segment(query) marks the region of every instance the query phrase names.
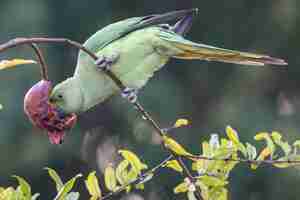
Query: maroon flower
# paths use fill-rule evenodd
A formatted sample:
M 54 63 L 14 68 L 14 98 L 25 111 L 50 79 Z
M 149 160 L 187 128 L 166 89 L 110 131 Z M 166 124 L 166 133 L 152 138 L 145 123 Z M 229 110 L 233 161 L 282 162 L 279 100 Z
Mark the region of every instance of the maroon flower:
M 70 114 L 62 117 L 59 113 L 59 108 L 49 102 L 49 96 L 52 89 L 52 85 L 50 81 L 45 80 L 41 80 L 32 87 L 26 94 L 24 100 L 24 111 L 30 120 L 36 127 L 47 130 L 49 139 L 52 144 L 58 144 L 62 143 L 66 130 L 70 130 L 75 124 L 77 120 L 76 114 Z

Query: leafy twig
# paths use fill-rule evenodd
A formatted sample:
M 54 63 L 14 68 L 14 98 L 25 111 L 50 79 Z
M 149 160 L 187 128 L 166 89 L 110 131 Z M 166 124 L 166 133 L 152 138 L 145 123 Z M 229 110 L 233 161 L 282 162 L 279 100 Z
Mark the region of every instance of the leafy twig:
M 117 190 L 113 192 L 111 192 L 102 197 L 101 200 L 107 199 L 113 196 L 114 195 L 116 195 L 123 191 L 129 186 L 138 184 L 144 182 L 146 177 L 149 175 L 153 174 L 162 167 L 169 161 L 174 157 L 171 155 L 170 154 L 167 158 L 151 169 L 137 177 L 136 179 L 132 180 L 126 184 L 121 187 Z

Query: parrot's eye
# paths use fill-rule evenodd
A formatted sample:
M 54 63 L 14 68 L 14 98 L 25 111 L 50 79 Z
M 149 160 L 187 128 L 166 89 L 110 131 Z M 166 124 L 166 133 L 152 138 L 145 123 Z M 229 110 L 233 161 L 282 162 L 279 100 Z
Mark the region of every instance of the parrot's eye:
M 63 99 L 63 95 L 59 94 L 57 97 L 60 99 Z

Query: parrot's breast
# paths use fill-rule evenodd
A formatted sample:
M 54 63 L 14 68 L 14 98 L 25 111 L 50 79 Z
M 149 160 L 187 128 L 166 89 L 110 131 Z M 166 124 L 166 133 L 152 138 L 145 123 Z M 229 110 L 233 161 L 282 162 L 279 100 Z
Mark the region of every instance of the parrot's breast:
M 135 31 L 111 43 L 96 54 L 108 57 L 112 55 L 119 54 L 118 60 L 112 65 L 111 69 L 118 78 L 123 82 L 125 86 L 136 89 L 139 89 L 145 85 L 149 79 L 153 76 L 154 72 L 161 68 L 168 61 L 169 57 L 159 54 L 156 50 L 153 44 L 158 42 L 156 36 L 159 31 L 159 27 L 152 27 Z M 84 59 L 79 60 L 74 76 L 78 77 L 81 83 L 82 88 L 85 94 L 84 100 L 85 104 L 84 108 L 86 110 L 95 105 L 102 102 L 119 91 L 118 87 L 115 84 L 105 73 L 101 72 L 89 57 L 84 57 Z

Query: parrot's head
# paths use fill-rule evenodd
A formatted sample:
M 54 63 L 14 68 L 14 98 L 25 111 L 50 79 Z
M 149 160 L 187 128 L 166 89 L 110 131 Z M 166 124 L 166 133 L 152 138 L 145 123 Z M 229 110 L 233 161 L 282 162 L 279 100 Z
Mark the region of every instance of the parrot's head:
M 78 113 L 81 109 L 83 105 L 83 95 L 79 85 L 77 84 L 76 80 L 72 77 L 73 78 L 69 78 L 55 86 L 50 95 L 50 102 L 56 106 L 65 114 Z

